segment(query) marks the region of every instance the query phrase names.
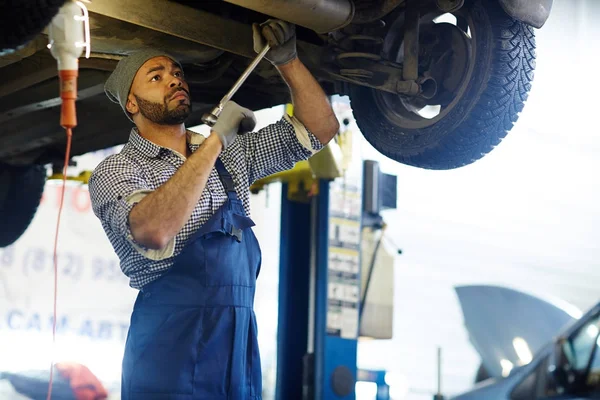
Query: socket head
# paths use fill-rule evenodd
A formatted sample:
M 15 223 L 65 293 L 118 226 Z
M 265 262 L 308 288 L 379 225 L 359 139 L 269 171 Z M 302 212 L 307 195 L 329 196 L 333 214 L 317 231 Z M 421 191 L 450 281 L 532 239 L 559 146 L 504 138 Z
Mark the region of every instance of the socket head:
M 205 124 L 211 127 L 215 125 L 218 119 L 218 117 L 211 113 L 207 113 L 203 115 L 202 120 Z

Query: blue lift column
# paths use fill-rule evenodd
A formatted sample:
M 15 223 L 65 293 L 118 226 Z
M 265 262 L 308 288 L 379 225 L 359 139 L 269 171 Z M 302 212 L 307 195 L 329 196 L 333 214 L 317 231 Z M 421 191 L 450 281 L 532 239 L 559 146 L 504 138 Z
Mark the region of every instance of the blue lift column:
M 354 400 L 357 377 L 357 342 L 359 330 L 360 272 L 360 245 L 362 206 L 362 163 L 357 160 L 343 178 L 316 181 L 317 191 L 305 201 L 292 200 L 288 199 L 288 183 L 283 183 L 282 190 L 279 297 L 278 346 L 276 399 L 281 400 Z

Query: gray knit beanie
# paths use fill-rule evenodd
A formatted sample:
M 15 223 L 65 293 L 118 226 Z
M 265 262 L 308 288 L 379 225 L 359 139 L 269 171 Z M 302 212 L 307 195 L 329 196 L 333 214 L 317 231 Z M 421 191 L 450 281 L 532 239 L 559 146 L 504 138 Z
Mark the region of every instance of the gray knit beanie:
M 133 122 L 126 108 L 127 99 L 134 77 L 141 66 L 147 61 L 152 58 L 162 56 L 170 58 L 181 68 L 180 63 L 173 57 L 167 53 L 157 49 L 147 48 L 135 52 L 121 59 L 118 63 L 116 67 L 107 80 L 104 87 L 105 92 L 111 101 L 120 104 L 127 117 Z

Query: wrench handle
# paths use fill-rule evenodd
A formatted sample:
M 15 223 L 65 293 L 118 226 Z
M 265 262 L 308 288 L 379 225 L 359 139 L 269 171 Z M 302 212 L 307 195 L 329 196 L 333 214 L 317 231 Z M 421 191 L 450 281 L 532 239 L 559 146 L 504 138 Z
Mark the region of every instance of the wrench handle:
M 252 72 L 270 49 L 270 47 L 267 43 L 261 51 L 254 59 L 238 79 L 233 86 L 225 95 L 221 100 L 217 106 L 208 114 L 206 114 L 202 117 L 202 121 L 206 124 L 212 127 L 218 119 L 223 108 L 228 101 L 230 101 L 233 96 L 238 90 Z
M 233 96 L 238 90 L 252 72 L 270 49 L 270 47 L 267 43 L 263 49 L 254 59 L 238 79 L 233 86 L 224 96 L 221 100 L 219 104 L 222 108 Z

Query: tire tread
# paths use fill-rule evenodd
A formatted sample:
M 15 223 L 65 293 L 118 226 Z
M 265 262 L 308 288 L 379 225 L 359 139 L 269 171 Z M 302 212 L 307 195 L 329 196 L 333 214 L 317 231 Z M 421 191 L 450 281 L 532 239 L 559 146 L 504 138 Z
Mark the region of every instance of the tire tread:
M 49 24 L 60 8 L 65 2 L 65 0 L 2 0 L 0 7 L 0 15 L 7 16 L 11 18 L 3 18 L 0 27 L 0 51 L 15 49 L 25 44 L 31 40 L 45 28 Z
M 15 242 L 26 230 L 30 224 L 38 208 L 43 193 L 46 180 L 46 168 L 40 165 L 34 165 L 19 167 L 4 166 L 0 165 L 2 169 L 10 174 L 9 185 L 0 189 L 8 191 L 4 201 L 0 205 L 0 221 L 2 221 L 2 229 L 0 229 L 0 248 L 8 246 Z

